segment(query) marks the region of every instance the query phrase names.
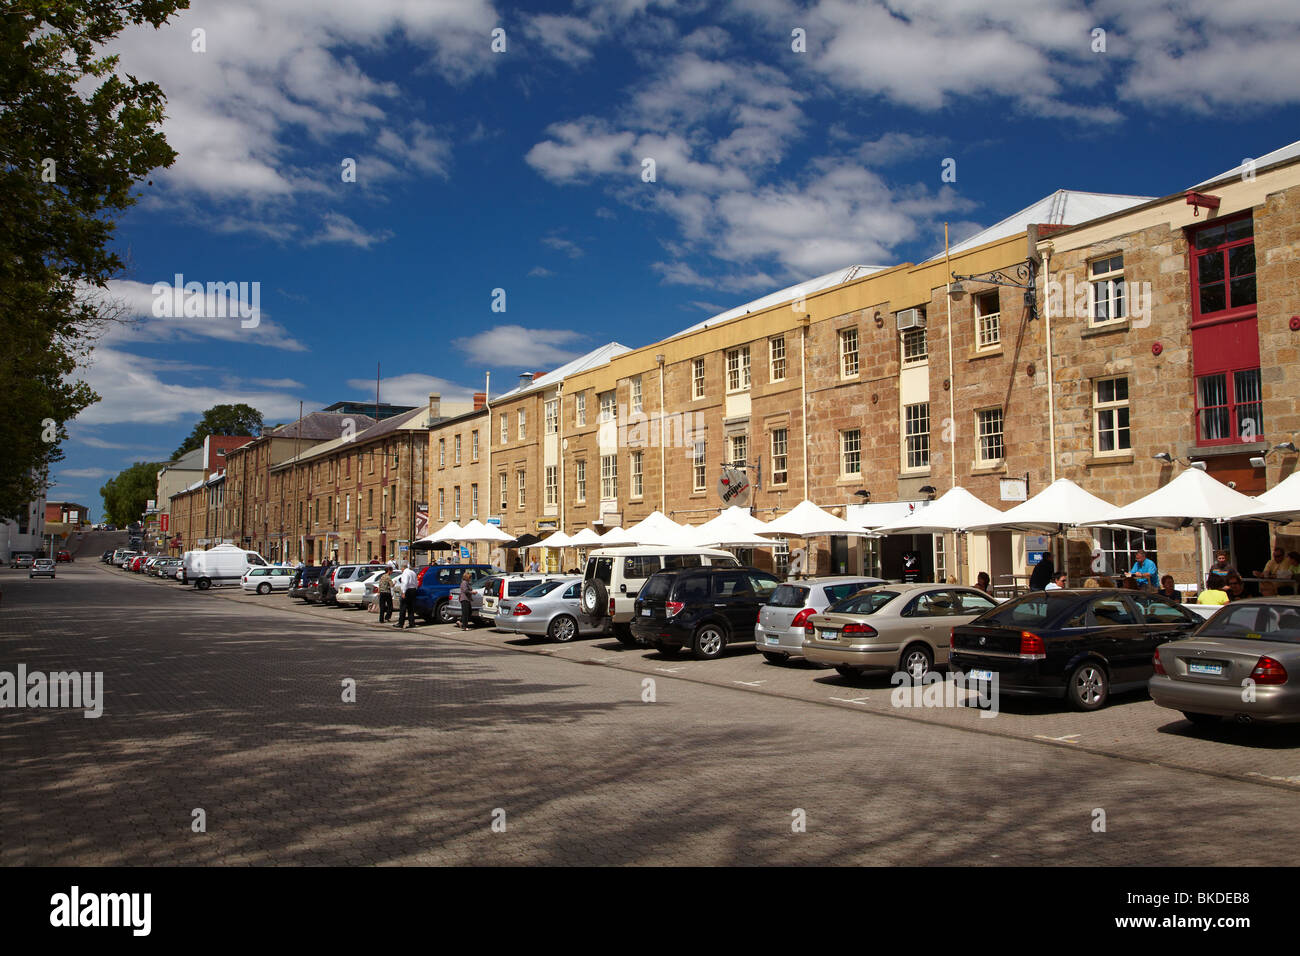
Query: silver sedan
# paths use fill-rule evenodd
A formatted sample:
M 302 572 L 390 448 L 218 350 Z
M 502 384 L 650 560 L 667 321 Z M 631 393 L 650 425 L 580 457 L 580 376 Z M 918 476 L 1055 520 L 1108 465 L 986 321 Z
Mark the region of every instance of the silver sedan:
M 834 576 L 804 579 L 781 584 L 760 609 L 755 630 L 755 644 L 768 662 L 777 663 L 802 655 L 802 644 L 808 619 L 815 614 L 863 589 L 885 583 L 882 579 L 857 576 Z
M 603 633 L 602 627 L 580 624 L 579 606 L 582 578 L 570 576 L 545 582 L 515 598 L 506 598 L 499 601 L 495 625 L 497 629 L 518 633 L 534 638 L 546 636 L 557 642 L 569 642 L 581 633 L 596 634 Z
M 1158 646 L 1154 660 L 1155 672 L 1147 684 L 1155 704 L 1181 712 L 1195 725 L 1213 725 L 1228 717 L 1242 723 L 1300 723 L 1300 597 L 1283 597 L 1244 600 L 1226 605 L 1187 638 Z

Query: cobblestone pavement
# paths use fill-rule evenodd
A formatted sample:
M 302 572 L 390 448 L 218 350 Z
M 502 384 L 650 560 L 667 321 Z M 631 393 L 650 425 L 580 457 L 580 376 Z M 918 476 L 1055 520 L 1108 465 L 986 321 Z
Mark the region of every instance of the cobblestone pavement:
M 361 611 L 297 607 L 286 597 L 189 590 L 79 561 L 52 581 L 6 572 L 0 578 L 0 671 L 103 671 L 104 714 L 95 720 L 70 710 L 0 710 L 0 864 L 977 864 L 1290 864 L 1300 823 L 1292 814 L 1300 734 L 1290 731 L 1191 733 L 1181 719 L 1135 694 L 1096 714 L 1075 715 L 1049 704 L 1020 704 L 990 720 L 966 710 L 895 711 L 885 681 L 852 684 L 810 665 L 774 666 L 740 648 L 720 661 L 668 660 L 600 638 L 557 648 L 484 629 L 467 633 L 440 626 L 398 632 Z M 356 702 L 344 702 L 344 680 L 356 681 Z M 195 809 L 206 814 L 206 833 L 192 830 Z

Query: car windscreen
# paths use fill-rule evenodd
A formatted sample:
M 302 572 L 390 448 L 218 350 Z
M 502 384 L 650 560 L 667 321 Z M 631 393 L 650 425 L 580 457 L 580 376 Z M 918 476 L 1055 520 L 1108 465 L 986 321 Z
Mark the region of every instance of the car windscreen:
M 833 604 L 861 591 L 866 588 L 874 586 L 875 582 L 862 581 L 822 586 L 829 604 Z
M 899 592 L 889 591 L 877 591 L 873 590 L 858 593 L 835 603 L 826 610 L 830 613 L 870 614 L 874 613 L 899 596 Z
M 978 620 L 979 624 L 1016 628 L 1035 626 L 1042 627 L 1054 621 L 1067 610 L 1079 603 L 1079 595 L 1071 593 L 1033 592 L 1002 604 Z
M 767 602 L 768 606 L 784 608 L 802 608 L 810 591 L 809 587 L 784 584 L 777 587 Z
M 643 601 L 655 600 L 660 601 L 666 600 L 672 587 L 673 575 L 667 574 L 655 574 L 650 577 L 641 589 L 638 598 Z
M 557 588 L 562 586 L 565 582 L 557 581 L 548 581 L 536 585 L 521 595 L 524 598 L 534 598 L 546 595 Z
M 614 559 L 610 557 L 594 557 L 589 559 L 585 575 L 586 580 L 600 580 L 608 587 L 612 580 L 612 572 Z
M 1270 641 L 1289 643 L 1300 643 L 1300 605 L 1290 604 L 1272 604 L 1257 602 L 1244 602 L 1226 606 L 1195 632 L 1195 638 L 1210 637 Z

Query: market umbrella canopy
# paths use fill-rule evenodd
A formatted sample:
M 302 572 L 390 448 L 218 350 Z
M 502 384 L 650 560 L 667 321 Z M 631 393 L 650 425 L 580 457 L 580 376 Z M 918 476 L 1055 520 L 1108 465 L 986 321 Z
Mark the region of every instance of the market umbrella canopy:
M 625 530 L 631 541 L 638 544 L 668 546 L 690 543 L 685 527 L 672 520 L 656 509 L 650 515 Z M 606 543 L 603 537 L 601 543 Z
M 615 526 L 599 536 L 597 543 L 601 546 L 630 545 L 634 545 L 638 543 L 636 539 L 630 536 L 628 532 L 620 526 Z
M 1235 491 L 1199 469 L 1188 468 L 1163 487 L 1125 506 L 1116 508 L 1099 520 L 1088 524 L 1120 523 L 1159 528 L 1179 528 L 1198 522 L 1217 522 L 1231 519 L 1252 507 L 1252 498 Z
M 994 520 L 966 525 L 966 531 L 1014 531 L 1039 534 L 1055 533 L 1063 528 L 1104 521 L 1115 511 L 1115 506 L 1088 492 L 1070 480 L 1063 478 L 1055 481 L 1042 491 L 1005 512 L 999 512 Z
M 981 501 L 961 486 L 955 486 L 939 498 L 918 508 L 910 515 L 874 529 L 878 534 L 938 534 L 971 530 L 999 521 L 1004 513 Z
M 1300 520 L 1300 471 L 1296 471 L 1272 489 L 1252 499 L 1251 506 L 1243 512 L 1234 516 L 1234 520 L 1246 519 L 1267 520 L 1288 522 Z
M 504 544 L 504 547 L 511 549 L 526 549 L 540 540 L 538 535 L 527 532 Z
M 463 530 L 457 522 L 453 521 L 447 524 L 437 531 L 421 539 L 417 543 L 436 543 L 442 541 L 453 541 L 460 540 L 459 536 L 462 534 Z
M 824 510 L 810 501 L 805 499 L 785 514 L 766 524 L 761 533 L 767 535 L 793 536 L 803 538 L 828 535 L 849 535 L 866 536 L 870 533 L 861 526 L 855 525 Z
M 588 527 L 581 530 L 569 539 L 569 546 L 576 547 L 587 547 L 599 545 L 601 542 L 601 535 L 597 533 L 594 529 Z
M 501 543 L 513 541 L 511 536 L 497 528 L 474 519 L 462 528 L 459 537 L 453 540 L 469 542 L 480 542 Z
M 534 547 L 549 548 L 565 548 L 570 547 L 572 543 L 572 539 L 562 531 L 556 531 L 547 537 L 538 541 L 533 544 Z
M 686 528 L 691 541 L 696 546 L 729 547 L 775 547 L 776 541 L 759 536 L 767 530 L 768 525 L 752 515 L 746 508 L 731 506 L 720 514 L 700 525 Z

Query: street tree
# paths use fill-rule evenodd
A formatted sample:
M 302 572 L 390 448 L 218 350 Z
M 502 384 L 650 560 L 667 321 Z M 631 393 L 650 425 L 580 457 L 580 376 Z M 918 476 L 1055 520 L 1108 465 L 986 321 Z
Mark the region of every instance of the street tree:
M 201 447 L 206 437 L 214 435 L 221 436 L 258 436 L 263 425 L 263 414 L 245 403 L 216 405 L 206 410 L 201 419 L 194 427 L 190 434 L 172 455 L 172 461 L 191 450 Z
M 120 527 L 124 527 L 141 520 L 149 500 L 155 498 L 157 483 L 157 475 L 161 467 L 158 463 L 137 462 L 108 481 L 100 490 L 104 505 L 105 520 Z

